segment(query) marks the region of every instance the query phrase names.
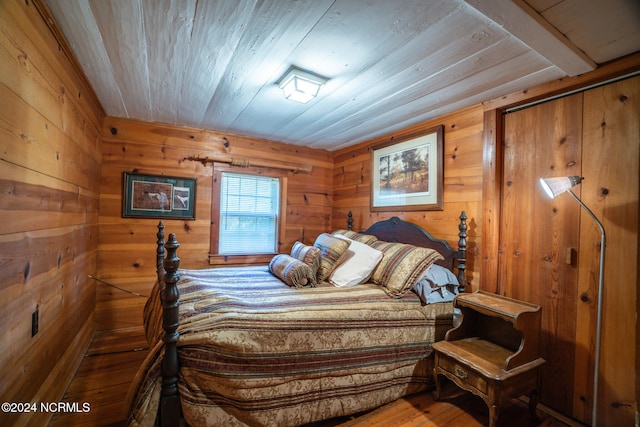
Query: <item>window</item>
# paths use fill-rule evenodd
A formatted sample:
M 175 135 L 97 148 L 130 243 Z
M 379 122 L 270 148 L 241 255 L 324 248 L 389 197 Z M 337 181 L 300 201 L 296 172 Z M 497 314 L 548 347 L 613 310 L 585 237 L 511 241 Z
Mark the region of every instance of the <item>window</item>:
M 270 254 L 277 253 L 278 247 L 280 200 L 280 179 L 274 177 L 230 172 L 221 172 L 219 176 L 219 214 L 217 251 L 217 255 L 233 255 Z
M 211 193 L 211 216 L 209 250 L 209 266 L 266 265 L 280 249 L 287 231 L 286 216 L 287 187 L 289 171 L 282 169 L 250 166 L 242 167 L 215 162 L 213 166 Z

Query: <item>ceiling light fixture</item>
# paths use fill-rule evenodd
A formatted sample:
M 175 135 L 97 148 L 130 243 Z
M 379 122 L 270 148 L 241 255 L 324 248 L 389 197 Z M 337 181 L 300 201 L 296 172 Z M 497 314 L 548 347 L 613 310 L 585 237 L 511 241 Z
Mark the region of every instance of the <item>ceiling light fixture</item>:
M 279 86 L 283 91 L 286 99 L 303 103 L 307 103 L 317 96 L 320 87 L 326 83 L 327 79 L 306 71 L 301 70 L 297 68 L 291 68 L 281 80 Z

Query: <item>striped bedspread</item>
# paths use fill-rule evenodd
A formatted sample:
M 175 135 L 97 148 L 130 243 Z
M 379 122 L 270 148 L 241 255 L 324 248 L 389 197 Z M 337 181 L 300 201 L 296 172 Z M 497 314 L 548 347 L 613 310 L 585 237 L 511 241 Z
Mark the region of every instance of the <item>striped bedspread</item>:
M 322 284 L 315 288 L 291 288 L 272 275 L 265 266 L 202 270 L 180 270 L 180 338 L 178 343 L 180 363 L 179 389 L 184 420 L 191 426 L 294 426 L 371 409 L 406 395 L 423 390 L 432 383 L 431 343 L 442 338 L 452 324 L 452 303 L 424 305 L 412 291 L 401 299 L 391 298 L 378 286 L 369 283 L 345 289 Z M 152 342 L 152 350 L 136 377 L 129 394 L 130 425 L 152 425 L 156 415 L 160 390 L 161 328 L 161 311 L 156 288 L 145 309 L 147 336 Z

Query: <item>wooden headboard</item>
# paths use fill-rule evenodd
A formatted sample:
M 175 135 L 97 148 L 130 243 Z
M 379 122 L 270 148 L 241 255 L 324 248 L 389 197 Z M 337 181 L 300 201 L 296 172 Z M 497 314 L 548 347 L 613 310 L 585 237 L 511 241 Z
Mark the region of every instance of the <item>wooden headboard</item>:
M 436 250 L 445 258 L 436 262 L 436 263 L 457 272 L 458 281 L 461 287 L 466 288 L 466 282 L 465 274 L 466 264 L 466 235 L 467 226 L 466 221 L 467 217 L 464 210 L 459 217 L 460 221 L 458 226 L 459 232 L 458 250 L 454 250 L 447 241 L 433 237 L 430 233 L 418 225 L 403 220 L 397 217 L 393 217 L 389 219 L 380 221 L 374 224 L 361 233 L 375 235 L 379 239 L 384 241 L 405 243 Z M 352 223 L 351 212 L 349 212 L 348 225 L 352 230 Z

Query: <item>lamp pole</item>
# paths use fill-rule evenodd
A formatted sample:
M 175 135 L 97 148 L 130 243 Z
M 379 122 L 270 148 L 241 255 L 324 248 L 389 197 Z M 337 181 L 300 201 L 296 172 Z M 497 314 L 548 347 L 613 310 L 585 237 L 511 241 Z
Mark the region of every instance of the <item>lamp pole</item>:
M 592 427 L 596 427 L 597 421 L 597 409 L 598 387 L 598 377 L 600 357 L 602 318 L 602 302 L 603 292 L 604 270 L 605 242 L 605 231 L 603 226 L 599 220 L 591 210 L 570 190 L 566 190 L 593 219 L 596 223 L 601 233 L 600 253 L 599 274 L 597 306 L 596 331 L 595 357 L 594 366 L 592 416 Z

